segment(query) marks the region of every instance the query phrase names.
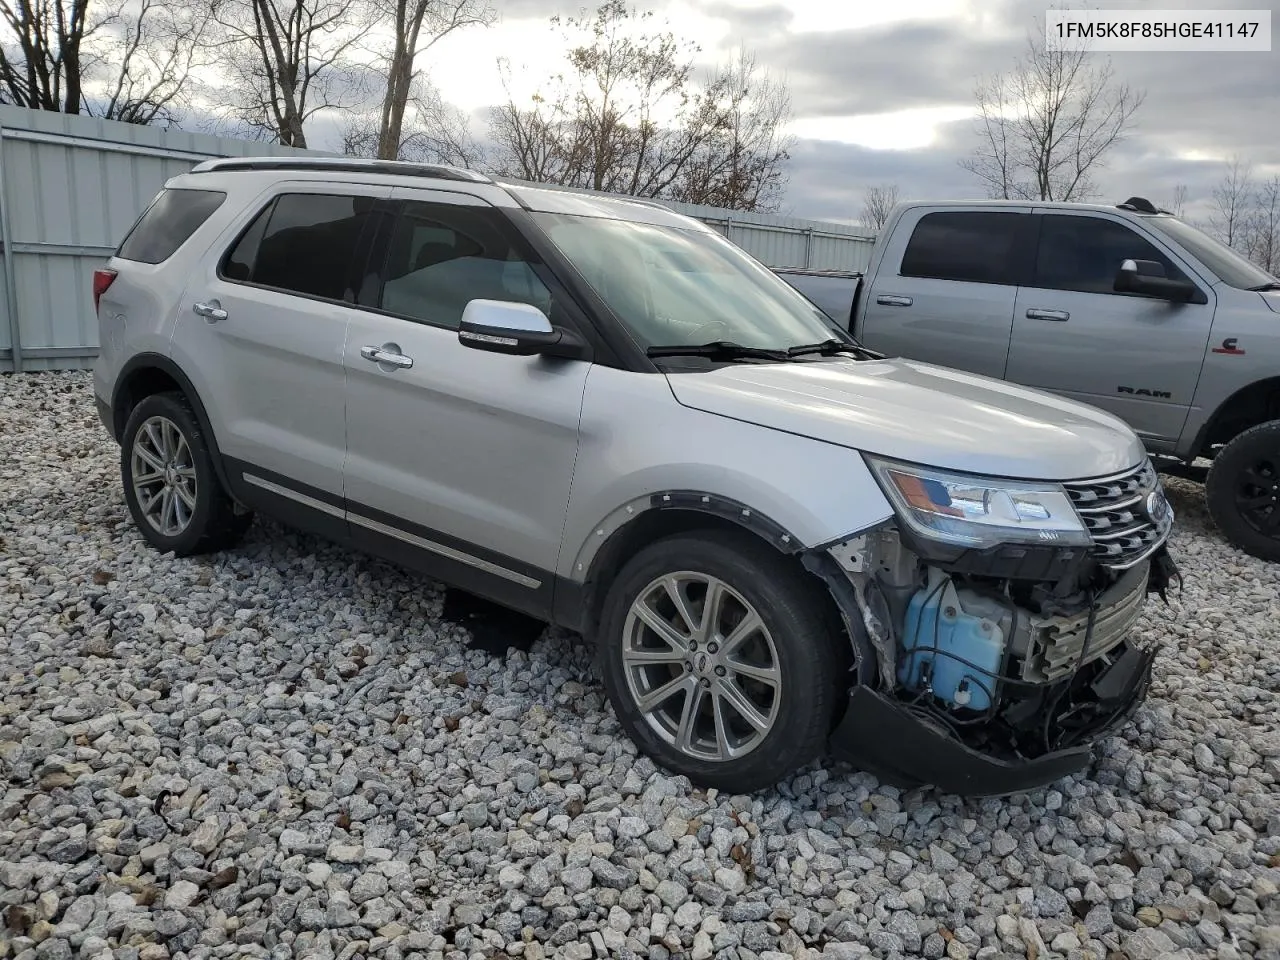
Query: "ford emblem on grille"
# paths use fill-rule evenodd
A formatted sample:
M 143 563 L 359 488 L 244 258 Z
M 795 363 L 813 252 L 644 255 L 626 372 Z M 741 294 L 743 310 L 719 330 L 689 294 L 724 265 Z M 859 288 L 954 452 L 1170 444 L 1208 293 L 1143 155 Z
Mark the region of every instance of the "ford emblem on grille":
M 1151 492 L 1147 497 L 1144 505 L 1145 511 L 1154 523 L 1162 524 L 1170 518 L 1171 506 L 1161 491 L 1157 490 Z

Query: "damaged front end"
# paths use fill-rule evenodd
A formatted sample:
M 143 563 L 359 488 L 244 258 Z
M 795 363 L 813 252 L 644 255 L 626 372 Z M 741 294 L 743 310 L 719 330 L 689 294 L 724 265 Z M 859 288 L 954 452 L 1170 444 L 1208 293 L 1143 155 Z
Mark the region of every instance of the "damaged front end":
M 1155 651 L 1141 647 L 1130 634 L 1152 591 L 1162 596 L 1178 574 L 1165 545 L 1173 522 L 1153 470 L 1148 466 L 1123 477 L 1065 486 L 1090 533 L 1091 543 L 1076 545 L 1007 544 L 983 549 L 956 548 L 916 536 L 907 524 L 893 522 L 810 555 L 805 563 L 828 582 L 854 639 L 859 671 L 843 719 L 832 736 L 833 753 L 901 787 L 929 784 L 965 796 L 1002 795 L 1040 786 L 1088 766 L 1094 743 L 1119 727 L 1147 694 Z

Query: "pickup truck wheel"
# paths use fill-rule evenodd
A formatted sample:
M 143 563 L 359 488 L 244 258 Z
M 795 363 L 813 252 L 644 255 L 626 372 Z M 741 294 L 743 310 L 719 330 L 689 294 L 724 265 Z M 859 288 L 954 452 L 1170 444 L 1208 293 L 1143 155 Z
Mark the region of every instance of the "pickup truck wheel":
M 181 556 L 200 554 L 231 546 L 241 538 L 253 519 L 252 514 L 235 514 L 232 502 L 219 483 L 210 452 L 191 407 L 180 393 L 162 393 L 146 397 L 130 412 L 121 443 L 121 474 L 127 506 L 139 531 L 155 548 Z
M 607 595 L 598 639 L 606 689 L 623 727 L 641 750 L 668 769 L 700 785 L 745 794 L 768 786 L 822 755 L 848 680 L 848 643 L 822 614 L 821 599 L 803 571 L 751 536 L 714 532 L 697 536 L 679 535 L 656 542 L 637 554 L 617 576 Z
M 1215 458 L 1206 481 L 1206 496 L 1211 515 L 1228 540 L 1248 553 L 1263 560 L 1280 561 L 1280 421 L 1272 421 L 1252 427 L 1237 436 L 1221 450 Z

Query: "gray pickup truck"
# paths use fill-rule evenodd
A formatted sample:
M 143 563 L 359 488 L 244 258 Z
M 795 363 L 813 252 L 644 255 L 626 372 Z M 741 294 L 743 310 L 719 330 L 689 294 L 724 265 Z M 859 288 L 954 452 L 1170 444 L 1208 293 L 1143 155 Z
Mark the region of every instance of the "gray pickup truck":
M 873 350 L 939 364 L 1037 388 L 1102 408 L 1129 422 L 1165 472 L 1205 479 L 1210 513 L 1227 538 L 1246 552 L 1266 560 L 1280 560 L 1280 281 L 1191 225 L 1137 197 L 1115 206 L 1015 201 L 907 202 L 895 207 L 878 238 L 864 277 L 778 272 Z M 1195 465 L 1200 457 L 1213 461 L 1207 471 Z

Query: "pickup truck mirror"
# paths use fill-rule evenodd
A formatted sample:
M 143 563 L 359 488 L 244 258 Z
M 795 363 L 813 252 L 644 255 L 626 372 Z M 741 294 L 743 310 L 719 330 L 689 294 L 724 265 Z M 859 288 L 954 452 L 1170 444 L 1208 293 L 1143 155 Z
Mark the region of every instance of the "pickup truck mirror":
M 590 352 L 585 342 L 572 331 L 552 325 L 547 316 L 537 307 L 523 303 L 481 299 L 475 299 L 466 304 L 458 330 L 458 340 L 462 345 L 476 349 L 521 356 L 543 355 L 571 359 L 586 359 Z
M 1156 261 L 1127 259 L 1122 262 L 1114 282 L 1113 288 L 1116 292 L 1144 294 L 1174 302 L 1185 303 L 1195 298 L 1198 291 L 1195 285 L 1188 281 L 1168 278 L 1163 265 Z

